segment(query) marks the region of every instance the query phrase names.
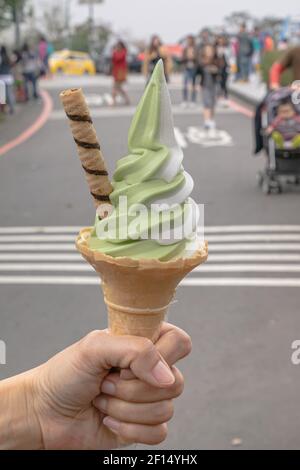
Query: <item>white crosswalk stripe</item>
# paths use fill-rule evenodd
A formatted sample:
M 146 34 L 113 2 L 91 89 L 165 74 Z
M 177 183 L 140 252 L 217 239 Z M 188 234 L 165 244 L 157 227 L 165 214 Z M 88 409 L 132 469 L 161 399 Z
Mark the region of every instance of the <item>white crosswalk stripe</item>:
M 198 267 L 182 281 L 181 285 L 189 287 L 209 286 L 232 287 L 300 287 L 300 225 L 280 225 L 245 225 L 209 226 L 204 229 L 209 243 L 209 259 L 207 263 Z M 76 251 L 74 241 L 80 227 L 71 226 L 63 227 L 0 227 L 0 285 L 36 285 L 40 284 L 49 285 L 99 285 L 99 279 L 93 270 L 81 257 Z

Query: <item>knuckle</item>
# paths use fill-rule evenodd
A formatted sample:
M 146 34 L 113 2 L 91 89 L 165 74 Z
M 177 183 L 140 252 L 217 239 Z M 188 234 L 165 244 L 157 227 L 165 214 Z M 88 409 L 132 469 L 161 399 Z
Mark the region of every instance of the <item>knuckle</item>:
M 191 338 L 187 333 L 182 331 L 180 336 L 179 343 L 181 347 L 181 349 L 184 355 L 186 356 L 190 354 L 192 350 L 192 343 Z
M 103 334 L 104 333 L 100 330 L 94 330 L 90 332 L 87 335 L 79 341 L 79 347 L 81 354 L 85 357 L 90 357 L 92 351 L 101 338 Z
M 172 330 L 170 334 L 172 339 L 172 343 L 178 352 L 179 352 L 180 358 L 182 358 L 190 354 L 190 353 L 192 349 L 192 342 L 190 336 L 184 331 L 181 329 L 177 328 Z
M 150 355 L 155 351 L 155 347 L 151 341 L 152 340 L 150 340 L 146 338 L 136 338 L 135 341 L 132 341 L 130 347 L 130 353 L 132 357 L 132 359 L 134 359 L 138 356 L 146 356 Z
M 182 374 L 178 369 L 174 368 L 173 367 L 173 372 L 175 376 L 175 382 L 172 388 L 172 397 L 175 398 L 179 396 L 183 393 L 184 387 L 184 379 Z
M 155 347 L 150 339 L 146 338 L 142 338 L 140 339 L 141 347 L 141 352 L 146 355 L 152 353 L 155 349 Z
M 165 421 L 167 421 L 171 420 L 174 414 L 174 404 L 172 400 L 169 400 L 167 403 L 166 409 L 165 412 Z
M 157 426 L 154 434 L 151 439 L 151 442 L 148 442 L 153 445 L 154 445 L 162 443 L 166 438 L 168 433 L 168 428 L 166 423 L 164 423 L 158 426 Z
M 87 335 L 81 339 L 80 343 L 84 346 L 89 346 L 94 344 L 96 340 L 97 342 L 102 334 L 102 331 L 100 330 L 94 330 L 90 332 Z
M 124 382 L 117 385 L 117 392 L 118 396 L 122 398 L 124 401 L 133 402 L 136 400 L 136 394 L 137 396 L 135 384 L 131 383 L 131 381 L 124 381 Z
M 153 415 L 154 418 L 157 423 L 164 423 L 172 418 L 174 413 L 174 406 L 172 401 L 170 400 L 164 400 L 166 401 L 159 402 L 156 406 Z
M 154 445 L 159 444 L 165 440 L 167 436 L 168 432 L 168 428 L 166 423 L 149 427 L 149 429 L 140 429 L 135 426 L 125 423 L 121 423 L 120 427 L 118 432 L 122 440 L 127 443 L 140 443 L 148 445 Z

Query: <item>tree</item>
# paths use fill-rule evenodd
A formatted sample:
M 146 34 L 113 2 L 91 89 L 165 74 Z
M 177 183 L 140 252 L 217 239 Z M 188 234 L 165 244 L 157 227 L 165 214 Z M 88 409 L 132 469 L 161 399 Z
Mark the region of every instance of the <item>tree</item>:
M 90 10 L 92 10 L 95 4 L 100 4 L 104 2 L 104 0 L 79 0 L 80 5 L 81 4 L 85 4 L 88 5 Z
M 18 48 L 20 45 L 20 22 L 23 21 L 26 14 L 25 7 L 27 0 L 0 0 L 0 28 L 4 29 L 14 24 L 15 30 L 15 43 Z
M 43 21 L 47 37 L 54 43 L 57 48 L 63 47 L 65 39 L 65 23 L 63 7 L 58 3 L 47 7 L 43 12 Z
M 225 22 L 227 23 L 229 27 L 236 29 L 238 29 L 241 25 L 241 24 L 245 23 L 247 24 L 248 22 L 253 20 L 253 17 L 246 11 L 235 11 L 237 12 L 233 12 L 225 18 Z
M 99 4 L 103 3 L 104 0 L 79 0 L 79 3 L 88 5 L 89 9 L 89 22 L 91 28 L 94 24 L 94 8 L 95 4 Z
M 279 17 L 271 16 L 266 16 L 256 21 L 256 25 L 260 30 L 264 31 L 268 31 L 274 36 L 276 36 L 279 32 L 281 30 L 284 19 Z
M 3 29 L 11 25 L 12 19 L 11 12 L 8 5 L 6 0 L 0 0 L 0 28 Z
M 89 26 L 89 50 L 92 54 L 95 53 L 97 37 L 97 34 L 95 30 L 95 26 L 94 9 L 95 4 L 99 4 L 103 3 L 104 0 L 79 0 L 79 3 L 88 5 L 89 9 L 88 28 Z
M 76 27 L 70 39 L 71 48 L 75 50 L 83 51 L 88 52 L 90 49 L 90 26 L 88 21 Z M 95 40 L 94 47 L 94 53 L 96 54 L 101 53 L 105 46 L 108 40 L 112 33 L 111 29 L 107 25 L 103 24 L 95 26 L 94 31 L 94 36 Z
M 44 8 L 43 15 L 43 25 L 46 36 L 50 39 L 56 49 L 60 49 L 64 47 L 75 50 L 84 51 L 90 51 L 91 35 L 90 23 L 89 19 L 74 27 L 70 28 L 69 16 L 70 12 L 68 3 L 65 3 L 65 9 L 62 4 L 57 2 Z M 103 24 L 93 26 L 93 34 L 94 46 L 93 50 L 96 52 L 101 52 L 111 34 L 110 26 Z

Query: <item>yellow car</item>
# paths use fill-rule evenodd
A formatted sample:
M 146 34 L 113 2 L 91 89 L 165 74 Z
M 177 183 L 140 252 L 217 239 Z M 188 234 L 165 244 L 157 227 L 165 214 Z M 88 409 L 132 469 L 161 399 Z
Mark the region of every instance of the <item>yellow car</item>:
M 95 63 L 87 53 L 67 50 L 61 50 L 53 53 L 49 58 L 49 64 L 50 72 L 54 74 L 57 73 L 62 73 L 70 75 L 82 75 L 84 74 L 95 75 L 96 71 Z

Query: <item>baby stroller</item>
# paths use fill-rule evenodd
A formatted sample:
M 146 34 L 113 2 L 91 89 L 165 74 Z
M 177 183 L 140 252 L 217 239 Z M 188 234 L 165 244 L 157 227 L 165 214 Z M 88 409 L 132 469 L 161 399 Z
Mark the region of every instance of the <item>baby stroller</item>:
M 283 148 L 277 148 L 274 139 L 265 132 L 268 126 L 272 123 L 276 116 L 278 106 L 282 100 L 290 99 L 292 103 L 292 95 L 295 91 L 289 87 L 284 87 L 270 92 L 258 109 L 256 115 L 257 120 L 257 113 L 260 112 L 260 138 L 262 142 L 262 146 L 267 155 L 267 161 L 265 170 L 257 174 L 257 178 L 258 184 L 262 189 L 265 194 L 278 193 L 282 193 L 282 181 L 293 184 L 299 184 L 300 180 L 300 148 L 292 148 L 289 142 L 284 143 Z M 293 103 L 296 113 L 300 116 L 300 104 Z M 257 129 L 257 122 L 256 123 L 256 131 Z

